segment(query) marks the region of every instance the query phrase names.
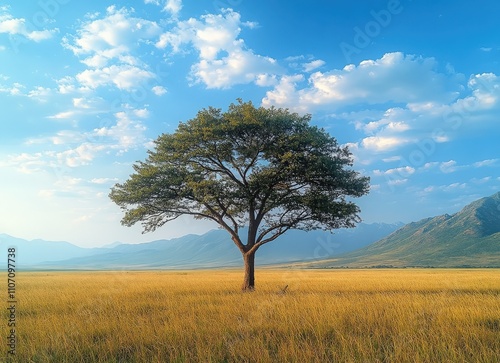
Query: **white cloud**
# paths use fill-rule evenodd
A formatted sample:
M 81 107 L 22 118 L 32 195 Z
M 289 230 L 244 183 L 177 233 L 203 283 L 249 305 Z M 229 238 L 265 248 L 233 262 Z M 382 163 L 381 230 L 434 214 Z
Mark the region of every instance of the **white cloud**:
M 0 161 L 0 167 L 13 167 L 19 172 L 26 174 L 31 174 L 42 169 L 46 165 L 43 159 L 44 157 L 43 153 L 36 153 L 32 154 L 26 153 L 22 153 L 20 154 L 7 156 L 5 159 Z
M 391 102 L 402 103 L 410 103 L 432 101 L 451 101 L 457 97 L 459 88 L 456 77 L 439 73 L 437 69 L 437 62 L 432 58 L 425 58 L 397 53 L 386 53 L 382 58 L 375 60 L 366 60 L 356 65 L 347 65 L 341 70 L 337 69 L 325 72 L 315 72 L 308 77 L 308 86 L 301 89 L 294 87 L 288 88 L 284 95 L 281 83 L 273 90 L 268 92 L 263 100 L 263 104 L 306 109 L 316 108 L 320 106 L 337 107 L 362 103 L 375 104 Z M 280 93 L 281 97 L 276 97 L 275 93 Z M 294 101 L 300 100 L 298 107 Z
M 496 165 L 500 160 L 500 159 L 489 159 L 477 162 L 476 162 L 472 165 L 477 168 L 481 167 L 490 166 Z
M 475 184 L 483 184 L 487 183 L 492 180 L 492 177 L 488 176 L 487 177 L 479 178 L 474 178 L 470 180 Z
M 447 162 L 442 162 L 439 167 L 442 172 L 445 173 L 451 173 L 456 171 L 457 169 L 457 165 L 456 161 L 452 160 L 451 160 Z
M 155 22 L 139 18 L 133 16 L 133 10 L 128 10 L 124 8 L 118 9 L 114 6 L 109 6 L 103 18 L 93 17 L 81 26 L 75 37 L 65 37 L 62 44 L 79 57 L 83 57 L 81 62 L 89 68 L 78 74 L 75 78 L 67 77 L 59 81 L 59 90 L 62 94 L 75 92 L 78 88 L 75 84 L 76 79 L 84 89 L 94 89 L 98 87 L 113 85 L 122 90 L 129 90 L 136 89 L 142 83 L 156 77 L 145 64 L 135 54 L 142 45 L 147 44 L 160 35 L 162 28 Z
M 72 39 L 65 37 L 62 44 L 78 56 L 89 56 L 81 61 L 89 66 L 96 68 L 105 66 L 111 61 L 115 60 L 125 64 L 136 65 L 142 63 L 131 54 L 133 50 L 139 47 L 141 43 L 156 37 L 161 33 L 161 29 L 157 23 L 143 19 L 133 17 L 131 11 L 124 9 L 126 8 L 118 9 L 114 6 L 107 7 L 106 16 L 101 19 L 95 19 L 83 24 L 81 28 L 77 31 L 77 35 Z
M 73 107 L 67 110 L 59 112 L 53 115 L 45 117 L 49 119 L 62 120 L 75 120 L 81 118 L 85 116 L 94 115 L 100 114 L 106 112 L 109 108 L 109 103 L 100 97 L 76 97 L 72 98 L 72 103 Z
M 73 111 L 66 111 L 60 112 L 54 115 L 48 116 L 46 117 L 49 119 L 69 119 L 73 118 L 77 114 L 76 112 L 72 110 Z
M 145 109 L 135 109 L 127 105 L 121 105 L 125 111 L 114 113 L 115 123 L 96 128 L 88 133 L 75 130 L 61 130 L 53 135 L 28 139 L 25 144 L 32 147 L 41 145 L 46 150 L 35 153 L 23 153 L 15 155 L 11 155 L 0 162 L 0 166 L 14 167 L 21 173 L 32 173 L 47 170 L 61 174 L 59 171 L 92 164 L 97 157 L 113 152 L 120 155 L 134 149 L 143 148 L 149 140 L 145 137 L 146 126 L 139 120 L 149 117 L 149 111 Z M 60 118 L 65 115 L 55 115 Z
M 62 176 L 55 184 L 58 188 L 69 189 L 73 187 L 81 184 L 83 180 L 80 178 L 73 177 L 69 176 Z
M 57 80 L 59 94 L 68 94 L 76 92 L 75 79 L 69 76 L 66 76 L 61 79 Z
M 386 171 L 375 170 L 373 171 L 374 175 L 378 176 L 387 175 L 398 175 L 403 177 L 407 177 L 415 173 L 415 168 L 408 166 L 404 166 L 406 167 L 400 167 L 386 170 Z
M 382 161 L 387 163 L 391 162 L 400 161 L 401 159 L 401 157 L 396 155 L 395 156 L 387 157 L 388 158 L 383 158 Z
M 446 162 L 428 162 L 423 165 L 419 170 L 428 171 L 438 168 L 442 173 L 451 173 L 456 171 L 459 169 L 463 169 L 468 167 L 463 165 L 459 166 L 455 160 L 450 160 Z
M 276 75 L 266 74 L 259 74 L 256 79 L 255 82 L 258 86 L 264 87 L 273 86 L 277 84 L 277 79 Z
M 388 53 L 379 59 L 363 61 L 357 65 L 348 65 L 341 69 L 317 72 L 310 75 L 300 74 L 280 76 L 272 90 L 268 91 L 261 103 L 267 107 L 273 105 L 289 108 L 300 113 L 328 111 L 331 122 L 349 122 L 365 134 L 356 142 L 356 159 L 366 164 L 377 160 L 376 155 L 382 153 L 386 154 L 413 144 L 418 152 L 422 152 L 425 158 L 434 152 L 440 143 L 451 142 L 472 127 L 483 127 L 487 124 L 495 125 L 500 108 L 500 77 L 492 73 L 474 74 L 467 80 L 465 76 L 452 72 L 448 66 L 448 71 L 440 71 L 437 62 L 433 59 L 395 53 Z M 454 171 L 456 166 L 451 165 L 442 165 L 442 169 L 448 173 Z M 306 58 L 303 56 L 288 60 L 299 61 Z M 385 159 L 390 156 L 383 155 Z
M 265 107 L 269 107 L 273 105 L 288 106 L 292 109 L 298 112 L 307 112 L 309 108 L 308 105 L 303 105 L 300 101 L 300 94 L 295 91 L 296 85 L 304 80 L 304 76 L 300 74 L 293 75 L 285 75 L 281 77 L 279 83 L 275 86 L 274 90 L 266 93 L 266 98 L 261 102 Z
M 74 133 L 70 131 L 59 133 L 52 138 L 53 144 L 63 144 L 67 145 L 72 143 L 77 145 L 64 151 L 55 153 L 55 157 L 59 165 L 65 165 L 69 167 L 76 167 L 91 164 L 94 159 L 100 154 L 112 150 L 120 154 L 139 147 L 143 147 L 147 140 L 144 134 L 146 127 L 139 121 L 135 118 L 143 118 L 148 117 L 149 113 L 146 109 L 133 109 L 125 106 L 126 111 L 117 112 L 115 115 L 116 123 L 112 125 L 97 128 L 90 132 L 82 134 Z
M 77 108 L 88 109 L 92 106 L 89 104 L 89 100 L 88 100 L 84 98 L 73 98 L 73 106 Z
M 29 98 L 35 100 L 39 102 L 46 102 L 52 93 L 52 89 L 40 86 L 36 86 L 28 92 L 25 91 L 27 87 L 21 83 L 15 82 L 11 85 L 7 86 L 0 84 L 0 93 L 4 93 L 9 94 L 12 96 L 28 97 Z M 0 74 L 0 80 L 5 80 L 9 78 L 2 78 Z
M 428 193 L 439 192 L 439 191 L 447 193 L 453 192 L 457 192 L 457 191 L 466 189 L 467 187 L 467 183 L 462 183 L 456 182 L 451 184 L 436 186 L 430 186 L 423 189 L 423 193 Z
M 82 86 L 94 89 L 103 86 L 115 85 L 119 90 L 132 90 L 139 87 L 141 83 L 146 82 L 147 80 L 155 78 L 155 74 L 151 72 L 141 68 L 129 65 L 113 65 L 108 67 L 97 69 L 88 69 L 78 74 L 76 78 Z
M 66 76 L 56 81 L 57 85 L 57 91 L 61 94 L 71 94 L 88 95 L 93 90 L 90 88 L 77 83 L 79 82 L 73 77 L 71 76 Z
M 65 165 L 72 168 L 92 164 L 90 163 L 94 160 L 98 153 L 106 148 L 105 146 L 88 142 L 84 142 L 76 147 L 56 154 L 56 158 L 60 165 Z
M 191 79 L 193 83 L 203 83 L 208 88 L 228 88 L 236 84 L 244 84 L 254 82 L 262 82 L 261 75 L 266 73 L 274 74 L 280 70 L 274 59 L 256 54 L 251 50 L 247 49 L 243 40 L 238 37 L 242 27 L 255 27 L 255 23 L 242 23 L 240 14 L 230 9 L 225 9 L 219 15 L 209 14 L 202 16 L 200 20 L 192 18 L 186 21 L 178 22 L 176 27 L 171 31 L 162 34 L 156 45 L 162 49 L 170 47 L 173 53 L 179 52 L 184 44 L 191 44 L 198 53 L 199 61 L 191 67 Z
M 164 7 L 164 10 L 170 12 L 173 16 L 177 16 L 180 11 L 182 8 L 182 1 L 180 0 L 166 0 L 166 3 Z
M 20 96 L 24 95 L 22 90 L 26 88 L 25 86 L 17 82 L 16 82 L 9 86 L 4 86 L 0 85 L 0 93 L 7 93 L 13 96 Z
M 367 149 L 379 152 L 393 150 L 402 145 L 408 144 L 410 141 L 404 138 L 390 137 L 376 136 L 373 136 L 362 139 L 362 146 Z
M 165 87 L 159 86 L 154 86 L 152 89 L 153 93 L 158 96 L 161 96 L 167 93 L 167 89 Z
M 310 72 L 316 69 L 321 67 L 326 64 L 326 62 L 322 60 L 316 60 L 303 64 L 304 71 L 306 72 Z
M 466 183 L 454 183 L 444 186 L 442 186 L 439 188 L 446 192 L 453 191 L 457 189 L 465 189 L 467 185 Z
M 85 136 L 83 133 L 71 130 L 61 130 L 54 135 L 46 137 L 30 138 L 24 143 L 27 145 L 48 144 L 47 143 L 54 145 L 69 145 L 83 142 L 85 140 Z
M 427 170 L 429 170 L 439 165 L 441 163 L 437 162 L 428 162 L 423 165 L 422 169 Z
M 408 179 L 393 179 L 388 181 L 388 185 L 393 186 L 397 186 L 402 185 L 408 182 Z
M 108 184 L 117 182 L 120 179 L 114 178 L 93 178 L 93 179 L 89 181 L 94 184 Z
M 49 29 L 37 30 L 30 30 L 28 24 L 24 18 L 15 18 L 10 14 L 8 12 L 8 7 L 2 7 L 0 10 L 0 33 L 12 35 L 19 35 L 25 38 L 35 42 L 40 42 L 52 38 L 54 34 L 58 32 L 58 28 L 47 30 Z
M 145 4 L 153 4 L 159 6 L 163 6 L 163 11 L 171 13 L 171 14 L 174 18 L 178 16 L 179 13 L 182 8 L 182 0 L 161 0 L 163 1 L 157 0 L 144 0 Z
M 392 133 L 400 133 L 409 130 L 410 128 L 409 124 L 406 121 L 410 116 L 407 110 L 398 107 L 390 108 L 385 111 L 381 117 L 376 119 L 372 121 L 364 119 L 354 121 L 357 130 L 361 129 L 367 134 L 374 134 L 383 130 L 388 131 Z M 374 115 L 371 115 L 372 120 Z
M 473 75 L 468 82 L 468 86 L 472 91 L 472 95 L 474 99 L 474 102 L 468 106 L 473 111 L 475 108 L 480 109 L 491 109 L 494 107 L 499 105 L 500 95 L 500 77 L 492 73 L 485 73 L 481 74 Z M 465 98 L 464 102 L 468 100 Z
M 49 96 L 51 95 L 52 91 L 50 88 L 47 88 L 39 86 L 37 87 L 36 87 L 27 94 L 28 97 L 31 98 L 35 99 L 41 102 L 46 102 Z
M 107 148 L 115 150 L 120 154 L 132 149 L 142 146 L 147 142 L 147 140 L 144 134 L 147 128 L 141 122 L 136 120 L 135 117 L 144 118 L 148 116 L 148 111 L 131 109 L 132 110 L 122 111 L 115 114 L 116 120 L 116 124 L 109 127 L 103 127 L 93 130 L 92 137 L 97 139 L 102 138 L 113 141 L 112 142 L 108 141 L 105 144 Z

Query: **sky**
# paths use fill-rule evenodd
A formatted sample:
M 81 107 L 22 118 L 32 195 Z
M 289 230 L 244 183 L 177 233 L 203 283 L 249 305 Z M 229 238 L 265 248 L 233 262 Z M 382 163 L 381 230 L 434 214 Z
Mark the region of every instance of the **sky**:
M 471 1 L 389 0 L 380 1 L 216 0 L 49 0 L 0 2 L 0 232 L 27 239 L 65 240 L 85 248 L 116 242 L 135 243 L 204 232 L 217 227 L 209 222 L 180 218 L 151 233 L 143 234 L 140 226 L 125 227 L 120 224 L 123 213 L 108 197 L 111 187 L 128 179 L 134 163 L 145 159 L 154 139 L 163 133 L 173 133 L 179 123 L 194 118 L 199 110 L 211 106 L 225 110 L 237 97 L 263 107 L 275 106 L 313 115 L 311 123 L 325 129 L 354 154 L 354 169 L 371 178 L 371 193 L 356 200 L 364 223 L 406 223 L 445 213 L 453 214 L 470 202 L 500 191 L 500 29 L 498 18 L 500 3 L 496 0 Z

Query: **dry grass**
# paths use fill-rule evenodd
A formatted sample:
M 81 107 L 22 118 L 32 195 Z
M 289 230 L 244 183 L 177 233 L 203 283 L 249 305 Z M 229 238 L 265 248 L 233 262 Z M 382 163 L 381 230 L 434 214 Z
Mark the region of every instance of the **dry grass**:
M 242 271 L 136 272 L 44 272 L 19 274 L 17 283 L 18 311 L 18 340 L 17 362 L 248 362 L 498 362 L 500 355 L 500 270 L 411 270 L 357 270 L 310 271 L 298 270 L 257 270 L 257 292 L 241 293 L 238 289 L 242 279 Z M 285 294 L 279 292 L 286 285 L 290 286 Z

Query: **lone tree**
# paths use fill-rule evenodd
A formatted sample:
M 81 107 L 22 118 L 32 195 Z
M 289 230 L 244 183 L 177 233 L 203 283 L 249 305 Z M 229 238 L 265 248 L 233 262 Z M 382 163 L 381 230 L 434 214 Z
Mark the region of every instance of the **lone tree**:
M 125 211 L 122 224 L 129 226 L 141 221 L 145 232 L 149 232 L 182 215 L 191 215 L 195 218 L 213 220 L 229 233 L 234 243 L 242 253 L 245 273 L 242 290 L 252 291 L 255 285 L 254 270 L 255 253 L 261 246 L 274 240 L 290 229 L 321 229 L 328 230 L 354 226 L 359 220 L 359 207 L 345 197 L 360 197 L 369 191 L 369 179 L 350 169 L 352 158 L 348 148 L 339 146 L 336 140 L 322 129 L 309 125 L 310 115 L 301 116 L 280 108 L 255 108 L 251 102 L 245 103 L 238 99 L 238 104 L 231 104 L 227 112 L 212 108 L 200 110 L 194 119 L 181 123 L 173 134 L 162 134 L 155 142 L 155 147 L 144 162 L 138 162 L 133 166 L 135 171 L 125 183 L 114 185 L 109 197 Z M 239 234 L 242 226 L 248 226 L 246 239 Z

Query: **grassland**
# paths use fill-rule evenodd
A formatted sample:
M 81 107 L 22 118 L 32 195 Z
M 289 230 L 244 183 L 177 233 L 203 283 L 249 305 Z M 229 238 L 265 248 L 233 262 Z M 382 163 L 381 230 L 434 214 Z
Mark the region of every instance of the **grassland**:
M 17 362 L 231 362 L 498 362 L 500 355 L 500 270 L 398 270 L 257 270 L 257 290 L 251 294 L 238 291 L 242 278 L 241 271 L 133 272 L 39 272 L 19 274 L 17 281 Z M 3 308 L 3 333 L 6 337 L 7 311 Z M 279 292 L 286 284 L 288 288 L 284 294 Z M 2 357 L 7 345 L 2 344 Z

